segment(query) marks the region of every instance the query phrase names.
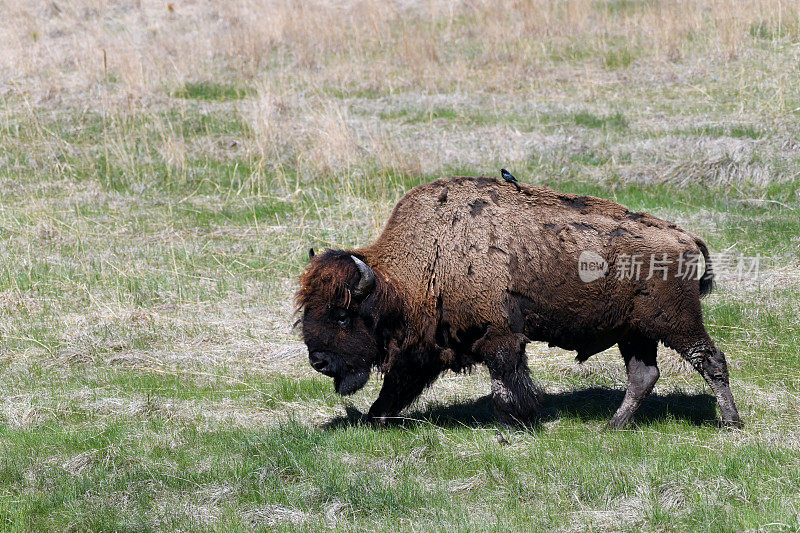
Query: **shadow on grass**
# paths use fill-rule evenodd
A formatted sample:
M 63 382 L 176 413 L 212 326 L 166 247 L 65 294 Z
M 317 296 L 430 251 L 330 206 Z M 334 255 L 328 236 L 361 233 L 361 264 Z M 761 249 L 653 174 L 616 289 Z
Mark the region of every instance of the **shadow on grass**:
M 575 417 L 585 421 L 607 422 L 620 405 L 624 396 L 624 391 L 602 387 L 590 387 L 582 389 L 545 395 L 537 425 L 552 420 Z M 665 395 L 651 394 L 640 407 L 633 419 L 635 425 L 646 425 L 670 418 L 681 420 L 696 426 L 716 423 L 716 399 L 708 394 L 689 394 L 674 392 Z M 487 395 L 476 399 L 449 404 L 432 404 L 423 409 L 412 409 L 397 419 L 399 423 L 425 422 L 445 427 L 465 426 L 470 427 L 492 426 L 498 423 L 493 411 L 491 397 Z M 354 408 L 346 407 L 346 416 L 334 418 L 325 425 L 325 429 L 334 429 L 368 423 L 367 416 Z

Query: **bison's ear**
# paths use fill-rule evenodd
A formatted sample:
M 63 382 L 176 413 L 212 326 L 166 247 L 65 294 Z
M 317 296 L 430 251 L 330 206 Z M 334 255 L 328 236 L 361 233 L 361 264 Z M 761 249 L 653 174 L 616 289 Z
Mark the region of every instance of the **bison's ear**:
M 315 253 L 313 248 L 310 248 L 308 253 L 309 259 L 310 260 L 314 258 L 315 257 Z

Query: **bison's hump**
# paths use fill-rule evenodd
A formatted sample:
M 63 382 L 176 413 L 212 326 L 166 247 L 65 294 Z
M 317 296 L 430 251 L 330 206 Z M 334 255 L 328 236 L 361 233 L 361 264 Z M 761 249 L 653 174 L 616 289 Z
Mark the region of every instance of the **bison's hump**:
M 517 190 L 514 185 L 493 177 L 454 176 L 449 178 L 441 178 L 429 183 L 418 186 L 407 193 L 396 206 L 395 211 L 407 209 L 412 206 L 434 208 L 451 208 L 460 201 L 465 205 L 472 205 L 476 201 L 490 202 L 498 206 L 510 209 L 534 212 L 544 210 L 560 211 L 564 210 L 578 214 L 604 216 L 620 220 L 631 214 L 630 221 L 637 217 L 651 226 L 659 222 L 666 223 L 649 215 L 631 213 L 627 208 L 613 201 L 592 196 L 563 193 L 545 187 L 520 183 L 521 189 Z

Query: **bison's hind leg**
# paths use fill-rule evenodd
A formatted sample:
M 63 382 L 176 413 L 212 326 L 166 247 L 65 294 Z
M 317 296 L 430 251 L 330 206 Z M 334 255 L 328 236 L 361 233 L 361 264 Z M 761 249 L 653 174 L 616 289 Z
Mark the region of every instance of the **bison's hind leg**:
M 650 321 L 648 334 L 653 338 L 657 338 L 667 346 L 674 349 L 698 371 L 713 390 L 720 408 L 722 423 L 727 426 L 741 427 L 742 423 L 730 387 L 728 369 L 725 355 L 715 347 L 703 324 L 701 303 L 699 297 L 698 288 L 687 287 L 683 292 L 684 298 L 678 301 L 672 300 L 678 304 L 658 315 L 659 319 Z M 670 301 L 665 297 L 664 301 Z
M 720 409 L 720 413 L 723 425 L 736 428 L 743 426 L 731 391 L 727 363 L 724 353 L 715 347 L 713 342 L 704 330 L 694 341 L 691 337 L 681 339 L 672 343 L 673 347 L 678 351 L 683 358 L 690 362 L 710 386 L 716 397 Z
M 610 421 L 609 426 L 615 428 L 622 428 L 628 423 L 643 401 L 652 390 L 660 375 L 657 365 L 656 357 L 657 353 L 657 342 L 637 334 L 631 334 L 624 340 L 619 342 L 619 348 L 626 365 L 628 380 L 628 385 L 623 402 Z
M 479 355 L 488 367 L 491 378 L 492 397 L 495 413 L 502 423 L 510 425 L 524 425 L 534 421 L 537 416 L 542 397 L 542 393 L 532 380 L 530 376 L 525 353 L 525 340 L 522 336 L 506 332 L 501 333 L 489 332 L 473 346 L 473 351 Z

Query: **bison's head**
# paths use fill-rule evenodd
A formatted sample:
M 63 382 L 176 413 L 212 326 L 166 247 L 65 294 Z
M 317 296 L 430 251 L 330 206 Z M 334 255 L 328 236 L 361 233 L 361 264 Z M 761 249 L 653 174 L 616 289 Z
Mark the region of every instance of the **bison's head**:
M 379 346 L 376 338 L 374 310 L 375 306 L 371 304 L 376 288 L 376 276 L 372 269 L 361 259 L 347 252 L 329 249 L 326 253 L 311 258 L 311 263 L 300 279 L 300 287 L 296 297 L 298 308 L 302 313 L 301 320 L 303 337 L 308 349 L 310 365 L 320 373 L 333 377 L 336 393 L 347 395 L 359 390 L 368 381 L 372 366 L 377 362 Z

